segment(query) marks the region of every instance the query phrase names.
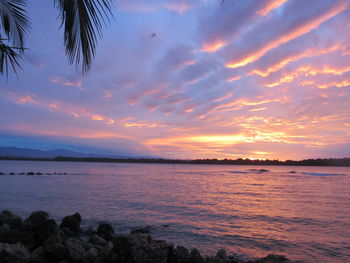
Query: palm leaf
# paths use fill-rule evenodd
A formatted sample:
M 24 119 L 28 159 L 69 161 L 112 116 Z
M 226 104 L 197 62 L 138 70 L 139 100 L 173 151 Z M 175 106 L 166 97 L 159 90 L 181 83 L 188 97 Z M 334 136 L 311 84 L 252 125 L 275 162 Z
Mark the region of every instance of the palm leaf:
M 108 20 L 108 16 L 112 14 L 111 9 L 113 0 L 55 0 L 55 5 L 58 9 L 60 13 L 61 26 L 64 26 L 64 43 L 69 62 L 78 66 L 82 60 L 82 70 L 84 74 L 91 68 L 91 64 L 94 57 L 98 38 L 102 38 L 102 27 Z
M 26 11 L 24 8 L 26 5 L 24 0 L 0 0 L 0 39 L 7 39 L 10 44 L 14 46 L 19 48 L 23 48 L 25 39 L 29 29 L 29 22 Z
M 21 53 L 23 53 L 23 49 L 21 48 L 14 48 L 7 45 L 0 41 L 0 72 L 2 75 L 5 71 L 7 75 L 8 74 L 9 68 L 10 65 L 11 67 L 17 76 L 17 69 L 21 67 L 19 61 L 22 58 Z
M 29 27 L 29 22 L 25 8 L 25 1 L 21 0 L 0 0 L 0 72 L 2 75 L 5 71 L 8 75 L 9 65 L 17 75 L 17 69 L 21 67 L 19 63 L 25 49 L 24 46 L 25 38 L 28 33 Z

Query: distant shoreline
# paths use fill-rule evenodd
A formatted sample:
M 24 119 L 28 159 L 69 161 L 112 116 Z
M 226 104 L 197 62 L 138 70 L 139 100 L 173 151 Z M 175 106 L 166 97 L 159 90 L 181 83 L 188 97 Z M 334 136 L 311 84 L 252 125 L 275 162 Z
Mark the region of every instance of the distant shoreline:
M 88 162 L 111 163 L 143 163 L 166 164 L 189 164 L 224 165 L 267 165 L 290 166 L 320 166 L 343 167 L 350 167 L 350 158 L 319 159 L 309 159 L 297 161 L 291 160 L 282 161 L 276 160 L 257 160 L 243 159 L 241 158 L 233 160 L 231 159 L 202 159 L 184 160 L 178 159 L 144 158 L 104 158 L 82 157 L 66 157 L 44 158 L 10 157 L 0 157 L 0 160 L 32 161 L 45 161 L 68 162 Z

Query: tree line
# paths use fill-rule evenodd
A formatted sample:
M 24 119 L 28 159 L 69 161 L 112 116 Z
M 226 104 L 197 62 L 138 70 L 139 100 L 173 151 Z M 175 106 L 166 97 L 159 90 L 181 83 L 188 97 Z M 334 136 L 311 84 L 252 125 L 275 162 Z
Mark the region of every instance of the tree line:
M 235 159 L 193 159 L 189 160 L 179 159 L 150 158 L 107 158 L 85 157 L 67 157 L 61 156 L 53 158 L 30 158 L 14 157 L 10 157 L 2 156 L 0 160 L 24 160 L 47 161 L 77 162 L 99 162 L 122 163 L 143 163 L 178 164 L 201 164 L 224 165 L 273 165 L 296 166 L 345 166 L 350 167 L 350 158 L 329 158 L 325 159 L 317 158 L 319 159 L 291 160 L 287 160 L 283 161 L 277 160 L 271 160 L 267 159 L 263 160 L 252 160 L 247 158 L 245 159 L 241 158 Z

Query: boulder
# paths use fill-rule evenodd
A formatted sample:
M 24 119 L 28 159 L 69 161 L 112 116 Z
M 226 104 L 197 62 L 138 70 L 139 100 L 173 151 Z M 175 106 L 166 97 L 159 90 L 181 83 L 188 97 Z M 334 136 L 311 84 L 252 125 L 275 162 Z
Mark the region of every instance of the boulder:
M 102 246 L 103 247 L 107 245 L 107 241 L 99 236 L 100 235 L 95 234 L 91 236 L 88 242 L 94 245 Z
M 1 235 L 6 233 L 10 231 L 11 230 L 9 226 L 7 224 L 4 224 L 0 225 L 0 238 L 1 240 Z
M 25 263 L 30 262 L 31 256 L 31 254 L 28 248 L 19 243 L 15 244 L 10 244 L 0 243 L 0 262 L 3 263 Z
M 117 255 L 118 261 L 132 263 L 167 263 L 170 258 L 172 248 L 173 250 L 173 245 L 168 243 L 164 241 L 152 240 L 149 235 L 137 234 L 131 234 L 129 235 L 116 237 L 113 242 L 114 246 L 114 251 Z
M 204 263 L 205 261 L 203 257 L 201 256 L 200 252 L 196 249 L 192 249 L 190 255 L 190 262 L 193 263 Z
M 74 238 L 68 238 L 64 243 L 65 246 L 67 250 L 69 257 L 74 261 L 81 261 L 85 256 L 85 249 L 82 241 L 78 239 L 73 237 Z
M 227 255 L 226 251 L 223 249 L 219 249 L 221 250 L 218 250 L 215 256 L 210 257 L 206 257 L 205 263 L 221 263 L 236 262 L 231 260 Z
M 90 248 L 86 251 L 84 259 L 83 258 L 83 263 L 94 263 L 98 262 L 97 259 L 99 255 L 99 253 L 98 249 L 97 249 L 93 247 Z
M 186 248 L 182 246 L 178 246 L 172 250 L 171 258 L 170 259 L 170 263 L 189 263 L 190 257 L 190 253 L 187 248 Z
M 37 243 L 41 245 L 51 234 L 57 233 L 58 229 L 58 227 L 55 221 L 56 220 L 50 219 L 37 226 L 34 230 L 35 237 L 37 241 Z
M 21 227 L 22 225 L 22 221 L 21 217 L 18 216 L 14 214 L 7 210 L 3 210 L 0 214 L 0 225 L 5 224 L 7 224 L 11 229 L 15 229 Z
M 53 233 L 55 234 L 52 234 L 44 241 L 43 246 L 46 252 L 58 259 L 63 259 L 66 257 L 67 253 L 65 246 L 62 244 L 62 240 L 61 236 L 57 233 Z
M 49 216 L 48 212 L 44 211 L 35 211 L 26 219 L 24 223 L 27 225 L 29 225 L 32 227 L 36 227 L 40 226 L 40 225 L 45 223 L 49 218 Z
M 68 216 L 64 217 L 60 226 L 62 228 L 67 228 L 72 231 L 74 232 L 78 232 L 80 229 L 81 217 L 79 213 L 75 213 L 75 214 Z
M 97 231 L 98 235 L 102 237 L 103 238 L 108 241 L 112 241 L 114 239 L 115 235 L 115 233 L 113 227 L 109 224 L 105 223 L 98 225 Z
M 31 256 L 31 261 L 34 263 L 45 263 L 50 262 L 47 254 L 45 250 L 41 245 L 40 247 L 39 247 L 32 251 Z
M 34 234 L 32 231 L 28 231 L 26 230 L 22 231 L 14 229 L 3 233 L 0 236 L 0 242 L 5 243 L 12 244 L 21 243 L 27 247 L 27 248 L 32 249 L 36 246 L 36 242 Z

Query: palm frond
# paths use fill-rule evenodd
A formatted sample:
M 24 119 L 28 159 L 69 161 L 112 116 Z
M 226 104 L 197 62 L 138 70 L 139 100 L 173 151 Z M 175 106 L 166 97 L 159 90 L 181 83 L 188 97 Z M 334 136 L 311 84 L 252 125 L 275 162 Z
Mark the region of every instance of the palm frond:
M 24 0 L 0 0 L 0 39 L 7 39 L 7 42 L 13 46 L 20 48 L 24 48 L 24 44 L 25 38 L 28 33 L 29 27 L 29 22 L 25 8 L 26 4 Z
M 23 53 L 23 48 L 17 48 L 11 47 L 7 45 L 0 41 L 0 73 L 2 74 L 6 73 L 7 76 L 9 71 L 9 66 L 11 66 L 11 67 L 17 76 L 17 69 L 21 67 L 19 61 L 22 58 L 21 53 Z
M 82 60 L 82 70 L 84 74 L 91 68 L 91 64 L 94 57 L 98 38 L 102 38 L 102 26 L 106 24 L 109 16 L 112 16 L 111 7 L 112 9 L 113 0 L 55 0 L 55 5 L 58 9 L 60 13 L 61 26 L 64 26 L 64 43 L 69 62 L 78 66 Z
M 26 11 L 24 8 L 26 5 L 24 0 L 0 0 L 0 74 L 4 74 L 8 75 L 9 69 L 11 67 L 17 76 L 17 69 L 21 67 L 19 62 L 22 57 L 25 47 L 24 49 L 25 38 L 28 33 L 29 29 L 29 22 Z

